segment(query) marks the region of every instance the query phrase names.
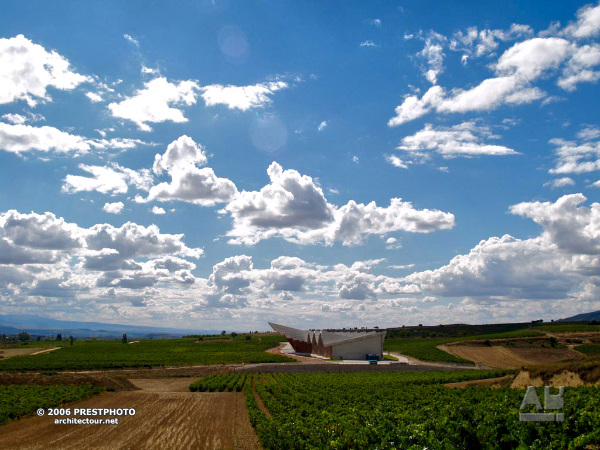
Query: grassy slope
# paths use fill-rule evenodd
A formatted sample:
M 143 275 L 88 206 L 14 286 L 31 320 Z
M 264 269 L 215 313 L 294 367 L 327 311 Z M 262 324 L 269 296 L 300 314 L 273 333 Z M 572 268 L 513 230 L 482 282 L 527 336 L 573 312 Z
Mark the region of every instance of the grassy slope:
M 574 350 L 578 351 L 585 354 L 589 356 L 599 356 L 600 354 L 600 345 L 596 344 L 583 344 L 574 347 Z

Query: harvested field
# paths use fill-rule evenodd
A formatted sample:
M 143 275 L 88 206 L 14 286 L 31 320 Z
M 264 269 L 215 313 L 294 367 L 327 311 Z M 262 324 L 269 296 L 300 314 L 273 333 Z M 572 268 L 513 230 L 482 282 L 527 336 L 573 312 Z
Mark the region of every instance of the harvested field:
M 0 448 L 20 448 L 37 449 L 48 448 L 76 449 L 170 448 L 235 449 L 248 449 L 261 448 L 248 418 L 244 395 L 240 393 L 202 393 L 180 392 L 184 382 L 189 386 L 189 380 L 173 379 L 136 380 L 132 382 L 143 390 L 128 392 L 107 393 L 69 406 L 83 408 L 136 408 L 136 415 L 120 417 L 118 425 L 55 425 L 52 417 L 34 417 L 12 422 L 0 428 Z
M 5 358 L 9 358 L 17 356 L 41 354 L 51 352 L 59 349 L 63 347 L 59 347 L 24 347 L 19 348 L 6 348 L 0 349 L 0 356 L 3 356 Z
M 552 348 L 510 348 L 499 346 L 484 347 L 480 346 L 454 345 L 440 345 L 438 348 L 455 356 L 472 361 L 477 364 L 492 368 L 497 368 L 516 369 L 527 366 L 542 364 L 553 363 L 580 357 L 579 353 L 567 348 L 558 349 Z

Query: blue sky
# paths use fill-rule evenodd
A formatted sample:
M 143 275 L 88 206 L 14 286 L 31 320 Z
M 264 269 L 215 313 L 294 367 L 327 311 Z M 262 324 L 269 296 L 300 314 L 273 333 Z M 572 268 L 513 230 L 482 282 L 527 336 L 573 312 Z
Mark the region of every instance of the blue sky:
M 600 4 L 581 2 L 422 2 L 346 2 L 343 6 L 322 2 L 218 1 L 183 2 L 101 2 L 93 5 L 70 2 L 4 2 L 0 28 L 0 303 L 5 313 L 28 313 L 71 319 L 204 328 L 265 329 L 267 320 L 307 327 L 496 322 L 557 318 L 599 309 L 600 270 L 600 125 L 598 118 L 600 67 Z

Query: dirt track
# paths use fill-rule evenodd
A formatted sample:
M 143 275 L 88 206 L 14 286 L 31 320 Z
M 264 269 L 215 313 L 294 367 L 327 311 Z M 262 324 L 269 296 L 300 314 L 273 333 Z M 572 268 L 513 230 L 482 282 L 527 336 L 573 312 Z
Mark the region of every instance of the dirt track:
M 256 435 L 249 422 L 243 393 L 192 393 L 186 389 L 192 379 L 179 379 L 131 380 L 142 391 L 107 393 L 69 406 L 73 408 L 136 408 L 136 416 L 120 417 L 118 425 L 55 425 L 53 418 L 48 416 L 27 418 L 0 427 L 0 449 L 44 449 L 49 448 L 72 449 L 110 449 L 139 448 L 250 449 L 261 448 Z
M 507 376 L 486 379 L 472 380 L 460 382 L 449 383 L 445 383 L 444 386 L 448 387 L 461 388 L 472 386 L 498 386 L 505 385 L 512 381 L 515 375 L 505 375 Z
M 33 355 L 51 352 L 59 349 L 63 347 L 21 347 L 19 348 L 8 348 L 0 349 L 0 356 L 7 358 L 18 356 L 29 355 Z

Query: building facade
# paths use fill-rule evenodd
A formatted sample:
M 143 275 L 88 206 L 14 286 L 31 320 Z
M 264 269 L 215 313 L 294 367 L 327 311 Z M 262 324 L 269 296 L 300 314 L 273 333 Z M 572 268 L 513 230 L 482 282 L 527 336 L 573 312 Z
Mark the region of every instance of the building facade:
M 374 354 L 379 359 L 383 359 L 383 343 L 386 335 L 386 331 L 355 331 L 351 330 L 345 331 L 309 330 L 301 330 L 269 322 L 270 326 L 277 332 L 284 335 L 297 354 L 311 354 L 333 359 L 356 360 L 372 359 Z

